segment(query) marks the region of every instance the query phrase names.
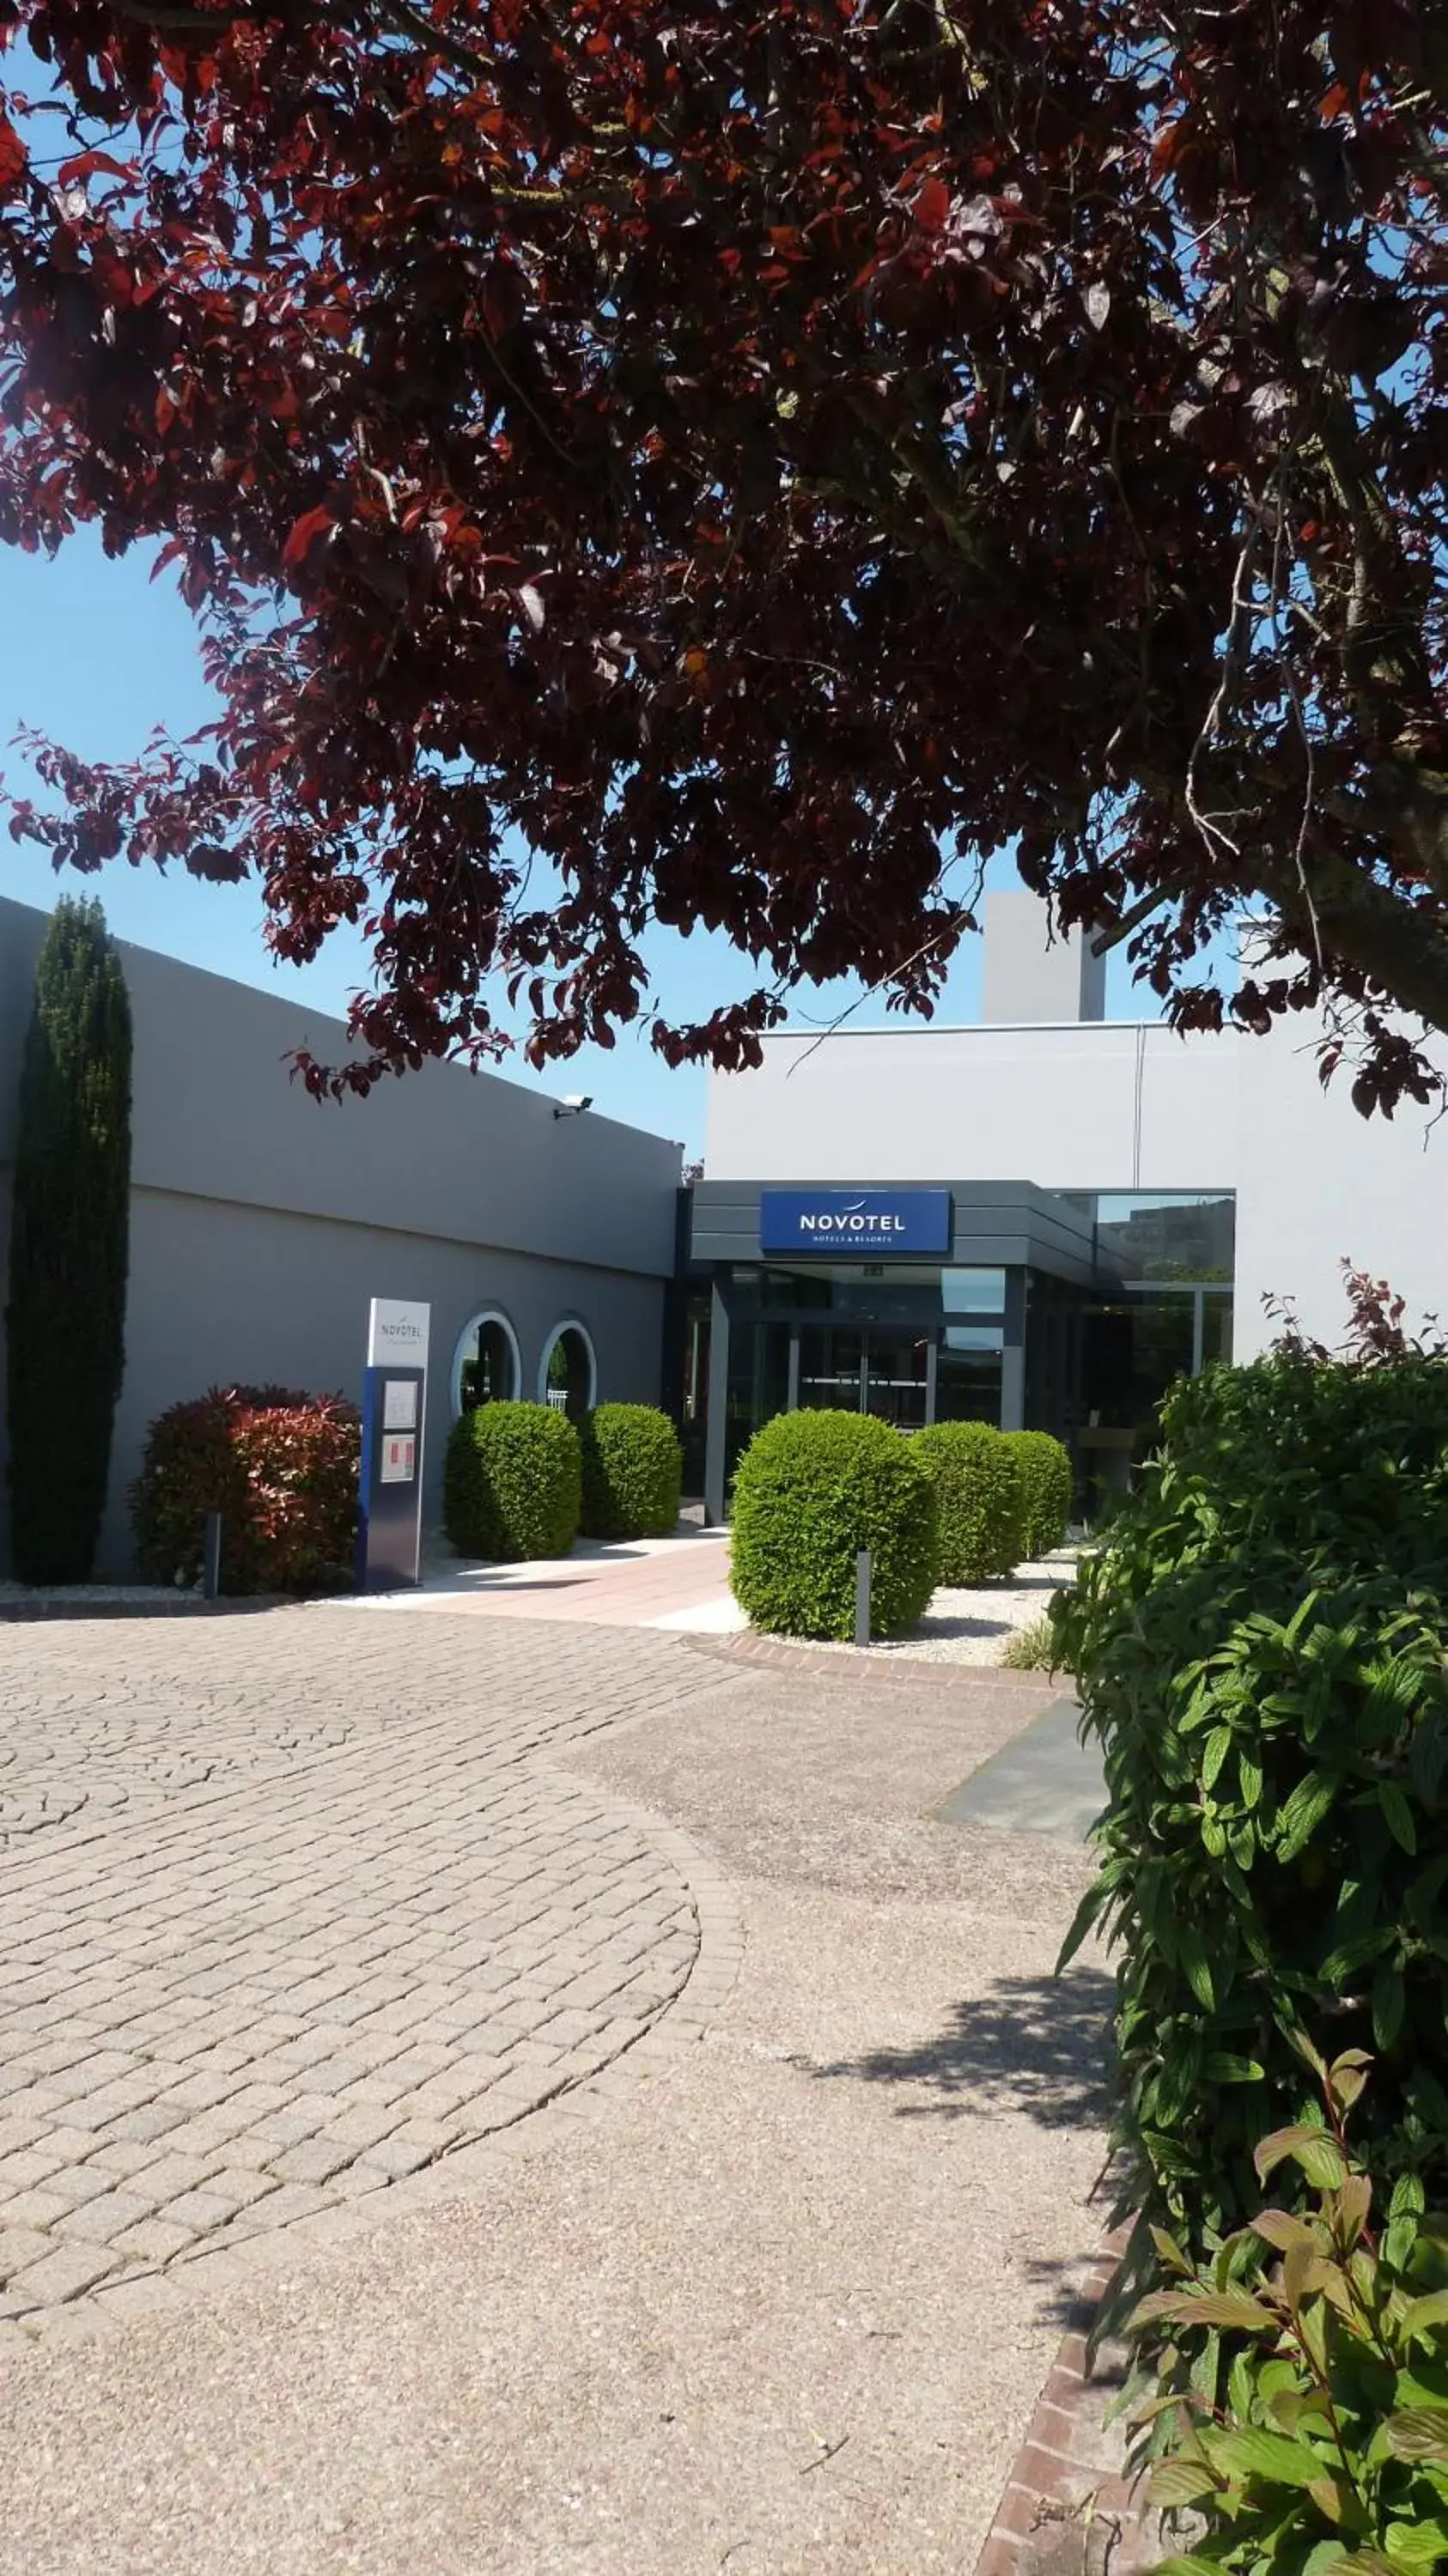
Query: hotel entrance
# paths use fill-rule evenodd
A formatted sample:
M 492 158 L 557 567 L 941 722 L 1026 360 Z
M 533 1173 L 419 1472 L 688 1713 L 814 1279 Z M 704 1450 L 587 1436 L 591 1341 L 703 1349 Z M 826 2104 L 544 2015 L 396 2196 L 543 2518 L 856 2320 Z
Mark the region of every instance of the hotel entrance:
M 735 1192 L 705 1183 L 695 1188 L 691 1210 L 691 1351 L 697 1421 L 701 1354 L 708 1353 L 703 1492 L 709 1519 L 724 1518 L 739 1457 L 758 1428 L 780 1412 L 829 1409 L 871 1414 L 908 1434 L 941 1421 L 977 1419 L 1014 1428 L 1024 1422 L 1028 1269 L 1038 1230 L 1015 1190 L 999 1190 L 963 1207 L 947 1189 Z M 1052 1221 L 1074 1252 L 1080 1220 Z
M 1015 1415 L 1021 1402 L 1025 1277 L 997 1264 L 884 1269 L 884 1265 L 828 1263 L 801 1269 L 737 1263 L 714 1273 L 708 1339 L 710 1379 L 705 1490 L 712 1517 L 722 1516 L 739 1456 L 762 1423 L 785 1411 L 832 1409 L 872 1414 L 906 1433 L 943 1420 L 981 1419 L 998 1425 Z
M 1092 1510 L 1150 1446 L 1157 1400 L 1172 1376 L 1230 1351 L 1232 1202 L 1228 1193 L 1069 1197 L 1022 1183 L 846 1192 L 704 1182 L 692 1192 L 688 1426 L 709 1519 L 724 1518 L 739 1457 L 757 1429 L 777 1414 L 803 1408 L 870 1413 L 907 1432 L 952 1419 L 1050 1429 L 1072 1448 L 1083 1507 Z

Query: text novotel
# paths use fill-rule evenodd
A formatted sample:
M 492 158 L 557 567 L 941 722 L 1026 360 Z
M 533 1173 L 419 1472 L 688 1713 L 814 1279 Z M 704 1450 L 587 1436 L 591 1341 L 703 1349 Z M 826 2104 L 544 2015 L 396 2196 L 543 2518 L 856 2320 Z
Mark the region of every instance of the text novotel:
M 850 1233 L 886 1237 L 902 1235 L 909 1231 L 905 1219 L 896 1213 L 868 1211 L 838 1212 L 826 1210 L 814 1212 L 801 1210 L 796 1219 L 800 1235 Z

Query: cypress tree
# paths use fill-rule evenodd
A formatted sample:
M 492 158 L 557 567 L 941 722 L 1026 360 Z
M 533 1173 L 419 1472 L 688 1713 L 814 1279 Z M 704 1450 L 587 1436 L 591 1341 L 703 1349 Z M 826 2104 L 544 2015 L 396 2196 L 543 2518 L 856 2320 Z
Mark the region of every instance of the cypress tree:
M 98 903 L 63 899 L 55 909 L 41 948 L 21 1071 L 13 1185 L 6 1342 L 12 1563 L 21 1580 L 39 1584 L 82 1582 L 91 1574 L 107 1490 L 114 1417 L 123 1374 L 130 1196 L 131 1018 L 121 962 Z

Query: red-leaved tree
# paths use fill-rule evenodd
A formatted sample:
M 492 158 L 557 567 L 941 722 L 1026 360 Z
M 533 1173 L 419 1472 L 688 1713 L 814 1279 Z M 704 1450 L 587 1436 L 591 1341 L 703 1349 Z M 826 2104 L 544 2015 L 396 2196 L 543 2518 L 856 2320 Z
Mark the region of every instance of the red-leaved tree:
M 979 865 L 1008 845 L 1065 921 L 1115 933 L 1185 1026 L 1224 1015 L 1202 952 L 1244 902 L 1266 903 L 1278 927 L 1234 1004 L 1247 1025 L 1325 997 L 1351 1032 L 1360 1107 L 1423 1091 L 1424 1069 L 1388 1009 L 1448 1029 L 1448 770 L 1443 503 L 1448 450 L 1448 8 L 1398 0 L 253 0 L 0 0 L 0 537 L 52 549 L 89 519 L 112 552 L 158 541 L 196 615 L 223 713 L 210 735 L 118 767 L 31 745 L 49 796 L 12 805 L 11 828 L 85 869 L 121 854 L 260 879 L 277 951 L 305 960 L 342 919 L 368 925 L 378 982 L 353 1008 L 363 1059 L 344 1078 L 492 1043 L 490 975 L 524 1000 L 535 1061 L 610 1035 L 646 998 L 638 941 L 648 922 L 723 927 L 760 965 L 755 997 L 686 1027 L 654 1020 L 663 1053 L 743 1060 L 795 981 L 852 971 L 925 1005 L 967 920 Z M 515 853 L 551 861 L 563 897 L 544 906 Z

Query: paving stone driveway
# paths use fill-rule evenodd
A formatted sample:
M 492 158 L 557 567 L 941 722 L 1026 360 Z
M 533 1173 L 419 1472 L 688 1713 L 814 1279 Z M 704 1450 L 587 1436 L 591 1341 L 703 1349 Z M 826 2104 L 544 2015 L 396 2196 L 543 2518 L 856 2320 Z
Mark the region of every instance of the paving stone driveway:
M 638 1634 L 315 1607 L 200 1621 L 114 1621 L 0 1628 L 0 2341 L 76 2326 L 140 2298 L 158 2275 L 363 2196 L 504 2128 L 619 2057 L 679 1995 L 698 1949 L 697 1910 L 677 1856 L 636 1813 L 566 1778 L 545 1756 L 604 1725 L 731 1683 L 675 1641 Z

